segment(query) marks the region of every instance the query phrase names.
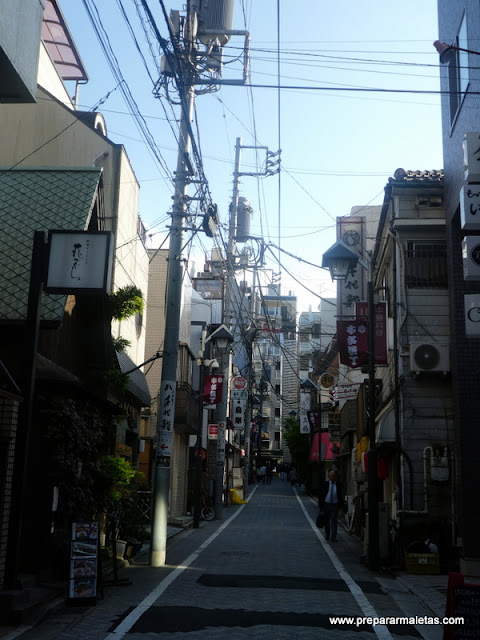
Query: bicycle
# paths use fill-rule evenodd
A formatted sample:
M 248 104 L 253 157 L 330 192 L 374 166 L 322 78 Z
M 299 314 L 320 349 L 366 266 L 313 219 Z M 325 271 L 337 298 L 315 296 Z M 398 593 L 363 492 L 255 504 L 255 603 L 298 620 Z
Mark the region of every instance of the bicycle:
M 210 521 L 214 519 L 216 514 L 214 509 L 209 505 L 208 500 L 209 497 L 207 492 L 204 490 L 201 495 L 202 506 L 200 511 L 200 515 L 202 519 L 206 521 Z

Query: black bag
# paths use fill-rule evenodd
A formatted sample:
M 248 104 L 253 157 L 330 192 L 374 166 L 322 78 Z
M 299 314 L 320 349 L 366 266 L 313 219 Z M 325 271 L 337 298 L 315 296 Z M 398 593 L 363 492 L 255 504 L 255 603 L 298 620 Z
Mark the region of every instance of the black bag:
M 316 520 L 316 526 L 319 528 L 323 528 L 325 524 L 325 516 L 323 510 L 320 510 L 318 514 Z

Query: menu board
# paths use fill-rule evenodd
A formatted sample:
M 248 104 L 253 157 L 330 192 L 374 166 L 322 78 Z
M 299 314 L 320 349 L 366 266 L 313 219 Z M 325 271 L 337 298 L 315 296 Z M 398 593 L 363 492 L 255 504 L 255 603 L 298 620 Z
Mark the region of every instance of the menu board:
M 98 563 L 98 549 L 99 531 L 98 522 L 78 522 L 72 524 L 72 533 L 70 567 L 70 577 L 69 598 L 74 600 L 79 599 L 96 599 L 97 595 Z
M 473 638 L 480 638 L 480 584 L 469 584 L 465 582 L 465 576 L 460 573 L 451 572 L 449 574 L 446 609 L 446 616 L 451 617 L 459 617 L 463 618 L 463 624 L 458 624 L 444 625 L 443 640 L 465 640 Z

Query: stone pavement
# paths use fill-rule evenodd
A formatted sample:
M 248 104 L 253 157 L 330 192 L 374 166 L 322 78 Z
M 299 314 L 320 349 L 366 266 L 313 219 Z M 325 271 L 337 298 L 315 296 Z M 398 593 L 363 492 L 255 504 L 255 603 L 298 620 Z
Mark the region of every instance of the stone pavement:
M 360 560 L 360 543 L 340 529 L 337 542 L 326 542 L 314 523 L 317 511 L 315 502 L 300 490 L 296 493 L 288 483 L 275 479 L 271 485 L 259 485 L 253 489 L 248 505 L 225 508 L 222 521 L 202 522 L 201 528 L 184 530 L 169 539 L 167 547 L 167 566 L 159 568 L 149 568 L 147 553 L 137 558 L 136 563 L 123 569 L 120 575 L 130 580 L 129 585 L 106 587 L 104 597 L 93 607 L 61 607 L 33 629 L 0 629 L 1 640 L 144 640 L 148 639 L 227 640 L 273 637 L 277 640 L 330 639 L 410 639 L 442 640 L 442 626 L 436 625 L 390 624 L 373 628 L 371 624 L 356 625 L 356 621 L 335 626 L 329 621 L 329 616 L 431 617 L 444 615 L 447 576 L 422 576 L 402 574 L 399 578 L 371 573 Z

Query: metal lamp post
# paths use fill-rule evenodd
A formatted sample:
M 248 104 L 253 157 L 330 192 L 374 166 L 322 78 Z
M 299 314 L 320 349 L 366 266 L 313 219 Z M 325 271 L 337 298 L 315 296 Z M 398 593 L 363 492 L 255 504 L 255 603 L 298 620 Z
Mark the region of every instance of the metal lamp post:
M 323 254 L 322 266 L 328 268 L 333 280 L 339 280 L 346 279 L 349 273 L 359 264 L 364 268 L 368 269 L 367 298 L 368 332 L 368 431 L 369 439 L 368 462 L 368 568 L 377 571 L 379 563 L 379 521 L 378 502 L 376 428 L 375 414 L 376 408 L 375 385 L 374 319 L 374 290 L 373 283 L 374 263 L 372 262 L 368 265 L 359 260 L 359 256 L 346 245 L 342 240 L 338 240 L 334 245 Z
M 218 435 L 217 444 L 217 452 L 216 473 L 214 499 L 214 507 L 217 519 L 221 520 L 223 506 L 222 501 L 226 443 L 226 429 L 228 394 L 229 366 L 230 361 L 229 356 L 231 345 L 235 337 L 223 323 L 219 328 L 210 335 L 206 342 L 211 341 L 214 346 L 215 353 L 218 357 L 220 366 L 219 368 L 223 377 L 222 400 L 217 406 Z

